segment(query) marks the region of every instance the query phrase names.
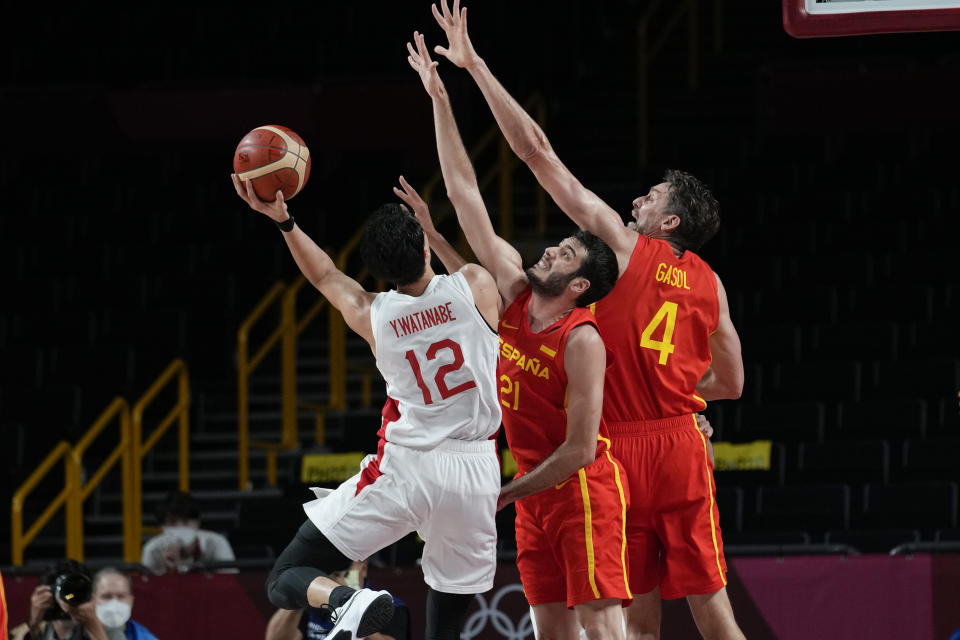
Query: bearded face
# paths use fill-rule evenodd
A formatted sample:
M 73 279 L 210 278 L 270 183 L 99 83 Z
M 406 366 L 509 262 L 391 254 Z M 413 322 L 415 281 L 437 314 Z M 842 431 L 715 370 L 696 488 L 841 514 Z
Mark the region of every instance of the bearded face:
M 533 293 L 546 298 L 555 298 L 560 296 L 565 290 L 574 277 L 576 277 L 575 273 L 553 273 L 545 278 L 540 277 L 534 268 L 532 267 L 524 270 L 529 280 Z

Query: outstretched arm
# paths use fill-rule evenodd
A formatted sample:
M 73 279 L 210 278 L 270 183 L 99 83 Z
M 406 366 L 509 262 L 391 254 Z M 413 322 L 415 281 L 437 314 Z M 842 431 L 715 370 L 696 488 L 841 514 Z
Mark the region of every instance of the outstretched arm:
M 421 225 L 430 247 L 441 261 L 448 273 L 452 274 L 468 263 L 447 240 L 438 232 L 433 223 L 428 206 L 417 191 L 406 181 L 404 177 L 400 175 L 399 179 L 400 187 L 393 187 L 394 193 L 408 205 Z
M 498 510 L 516 500 L 549 488 L 567 479 L 579 469 L 593 462 L 595 457 L 602 405 L 604 372 L 606 367 L 606 351 L 602 338 L 592 325 L 581 325 L 570 331 L 564 357 L 564 369 L 568 379 L 566 392 L 568 400 L 566 439 L 546 459 L 529 472 L 515 479 L 502 488 L 498 504 Z
M 369 312 L 371 303 L 376 294 L 367 291 L 357 282 L 340 271 L 330 257 L 297 225 L 290 232 L 281 233 L 295 261 L 303 274 L 342 315 L 348 326 L 367 341 L 371 346 L 375 348 Z M 237 194 L 253 209 L 265 215 L 276 222 L 282 222 L 290 218 L 282 193 L 278 191 L 275 202 L 265 202 L 259 199 L 249 181 L 244 185 L 234 173 L 232 178 Z
M 439 160 L 448 196 L 452 203 L 466 238 L 481 264 L 494 276 L 505 305 L 509 304 L 523 289 L 527 282 L 519 252 L 496 235 L 481 195 L 473 168 L 459 133 L 447 92 L 436 70 L 437 63 L 431 60 L 422 35 L 415 31 L 414 36 L 415 45 L 408 43 L 408 62 L 419 74 L 426 90 L 432 99 Z
M 539 182 L 563 211 L 580 227 L 590 231 L 604 240 L 616 253 L 623 272 L 637 239 L 637 233 L 625 226 L 620 216 L 594 193 L 582 185 L 557 156 L 543 131 L 536 122 L 502 86 L 473 48 L 467 30 L 467 9 L 459 7 L 459 0 L 454 0 L 452 12 L 448 9 L 446 0 L 440 0 L 442 10 L 432 5 L 433 14 L 448 38 L 448 47 L 435 47 L 435 51 L 469 72 L 482 92 L 501 130 L 516 155 L 529 166 Z
M 744 371 L 740 340 L 731 318 L 725 289 L 717 275 L 717 282 L 719 305 L 719 316 L 717 329 L 710 335 L 711 363 L 704 375 L 698 383 L 696 389 L 697 393 L 706 400 L 735 399 L 741 396 L 744 383 Z

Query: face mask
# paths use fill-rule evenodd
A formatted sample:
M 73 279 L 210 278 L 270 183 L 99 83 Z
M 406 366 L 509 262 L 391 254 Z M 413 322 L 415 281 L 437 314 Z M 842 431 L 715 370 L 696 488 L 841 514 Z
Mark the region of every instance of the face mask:
M 185 547 L 193 544 L 197 537 L 197 530 L 191 527 L 183 526 L 164 526 L 163 530 L 165 534 L 174 538 L 180 545 Z
M 360 583 L 360 574 L 359 570 L 355 569 L 350 569 L 347 573 L 344 578 L 346 585 L 355 589 L 359 589 L 363 586 Z
M 121 600 L 114 599 L 96 604 L 96 613 L 99 620 L 105 627 L 112 628 L 118 628 L 124 626 L 126 622 L 130 619 L 132 607 L 130 604 Z

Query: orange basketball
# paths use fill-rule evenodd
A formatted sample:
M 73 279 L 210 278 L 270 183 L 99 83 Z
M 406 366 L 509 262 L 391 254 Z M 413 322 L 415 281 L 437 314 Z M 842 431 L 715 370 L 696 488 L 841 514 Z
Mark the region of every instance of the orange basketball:
M 233 161 L 233 169 L 240 179 L 252 181 L 256 193 L 262 201 L 275 201 L 277 191 L 282 191 L 284 200 L 288 200 L 299 193 L 309 178 L 311 163 L 309 150 L 300 137 L 290 129 L 279 125 L 266 125 L 255 128 L 243 137 L 236 149 Z

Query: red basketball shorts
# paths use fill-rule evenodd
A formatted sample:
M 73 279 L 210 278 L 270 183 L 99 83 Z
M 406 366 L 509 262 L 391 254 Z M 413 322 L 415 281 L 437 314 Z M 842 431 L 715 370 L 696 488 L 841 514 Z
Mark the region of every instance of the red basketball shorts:
M 713 593 L 726 585 L 726 572 L 713 477 L 713 468 L 707 453 L 705 437 L 700 433 L 694 415 L 689 414 L 675 418 L 640 422 L 608 422 L 613 452 L 626 468 L 630 486 L 631 503 L 627 519 L 627 539 L 630 558 L 630 583 L 635 593 L 648 593 L 659 585 L 661 598 L 672 599 L 689 595 Z
M 628 578 L 627 553 L 625 541 L 625 519 L 629 501 L 629 490 L 623 469 L 605 446 L 594 462 L 556 486 L 520 500 L 516 504 L 516 536 L 518 552 L 517 562 L 525 594 L 530 605 L 565 602 L 568 607 L 595 600 L 612 598 L 629 601 L 631 594 Z

